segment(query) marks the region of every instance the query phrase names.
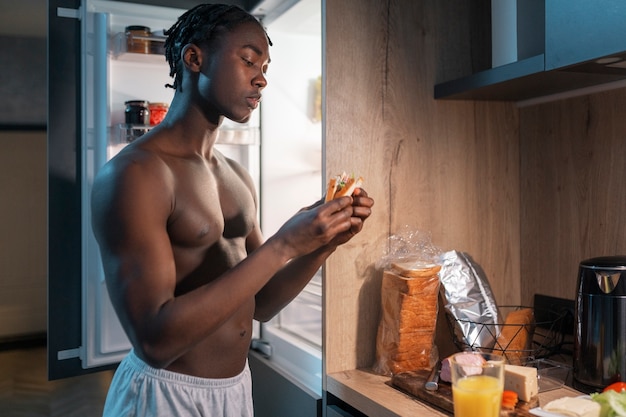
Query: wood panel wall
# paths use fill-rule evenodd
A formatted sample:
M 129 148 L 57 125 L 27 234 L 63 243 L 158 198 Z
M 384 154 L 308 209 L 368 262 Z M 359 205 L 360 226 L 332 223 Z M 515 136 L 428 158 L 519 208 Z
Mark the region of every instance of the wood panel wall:
M 0 131 L 0 224 L 0 340 L 10 340 L 25 336 L 40 335 L 46 332 L 47 256 L 47 234 L 46 131 L 8 131 Z
M 345 171 L 364 175 L 366 189 L 376 201 L 373 214 L 362 233 L 328 260 L 325 269 L 324 309 L 324 364 L 326 373 L 371 366 L 375 357 L 375 341 L 380 311 L 380 283 L 382 274 L 376 265 L 382 254 L 389 235 L 409 228 L 431 234 L 433 243 L 442 249 L 467 252 L 485 270 L 500 304 L 520 303 L 520 197 L 518 111 L 513 104 L 434 101 L 433 85 L 447 78 L 467 74 L 472 70 L 471 45 L 474 34 L 470 17 L 476 12 L 466 1 L 410 0 L 325 0 L 325 67 L 324 71 L 325 121 L 324 155 L 326 176 Z
M 26 126 L 31 125 L 38 128 L 47 124 L 47 45 L 45 36 L 12 36 L 0 35 L 0 87 L 0 126 Z M 43 2 L 36 5 L 43 15 L 46 6 Z M 33 11 L 29 10 L 29 19 L 32 15 Z M 5 9 L 2 13 L 8 13 Z
M 578 268 L 580 261 L 591 257 L 626 254 L 626 135 L 626 88 L 524 108 L 520 109 L 521 199 L 521 277 L 522 299 L 529 300 L 535 292 L 570 299 L 575 299 Z

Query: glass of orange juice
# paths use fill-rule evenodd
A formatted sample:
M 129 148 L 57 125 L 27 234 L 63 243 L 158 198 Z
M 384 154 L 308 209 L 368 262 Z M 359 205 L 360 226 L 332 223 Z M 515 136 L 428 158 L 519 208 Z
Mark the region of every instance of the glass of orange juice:
M 450 357 L 450 366 L 452 382 L 454 417 L 499 417 L 504 383 L 504 357 L 496 354 L 477 352 L 460 352 Z

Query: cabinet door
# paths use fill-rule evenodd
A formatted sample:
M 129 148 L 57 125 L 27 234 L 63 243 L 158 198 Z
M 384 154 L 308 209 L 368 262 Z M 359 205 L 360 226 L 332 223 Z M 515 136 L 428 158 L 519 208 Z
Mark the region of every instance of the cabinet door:
M 626 26 L 624 22 L 626 15 L 626 3 L 622 0 L 546 0 L 546 38 L 545 65 L 547 71 L 599 58 L 621 53 L 626 50 Z

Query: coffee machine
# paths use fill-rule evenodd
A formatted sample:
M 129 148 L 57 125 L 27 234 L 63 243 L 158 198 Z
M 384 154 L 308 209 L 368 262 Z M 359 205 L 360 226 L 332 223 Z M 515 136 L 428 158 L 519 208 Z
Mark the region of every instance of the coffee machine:
M 619 381 L 626 381 L 626 256 L 607 256 L 588 259 L 581 262 L 579 268 L 575 314 L 575 332 L 573 365 L 574 371 L 574 386 L 582 391 L 590 392 L 600 390 L 611 383 Z

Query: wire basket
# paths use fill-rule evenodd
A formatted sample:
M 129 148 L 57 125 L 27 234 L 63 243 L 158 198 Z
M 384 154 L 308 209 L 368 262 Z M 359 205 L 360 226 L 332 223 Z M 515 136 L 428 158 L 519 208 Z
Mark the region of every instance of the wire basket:
M 458 349 L 465 351 L 469 350 L 500 353 L 511 363 L 518 363 L 523 365 L 534 360 L 549 357 L 559 352 L 564 342 L 563 327 L 567 313 L 566 311 L 556 312 L 551 310 L 522 306 L 499 306 L 500 316 L 506 318 L 510 312 L 527 308 L 533 311 L 535 321 L 533 327 L 527 324 L 499 323 L 480 323 L 465 319 L 457 319 L 448 312 L 446 314 L 454 343 Z M 531 340 L 529 349 L 514 349 L 510 347 L 512 341 L 520 332 L 531 331 L 529 336 Z M 513 335 L 508 341 L 504 342 L 498 338 L 505 327 L 510 327 Z M 469 327 L 474 329 L 471 341 L 460 329 Z M 480 346 L 488 340 L 494 342 L 488 346 Z

